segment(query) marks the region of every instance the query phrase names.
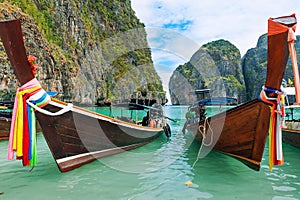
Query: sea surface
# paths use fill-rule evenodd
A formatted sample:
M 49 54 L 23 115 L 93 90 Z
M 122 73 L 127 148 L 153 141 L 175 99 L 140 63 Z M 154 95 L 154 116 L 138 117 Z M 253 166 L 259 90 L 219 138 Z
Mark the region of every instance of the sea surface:
M 283 148 L 284 152 L 285 162 L 283 166 L 274 166 L 271 173 L 268 166 L 268 144 L 266 147 L 260 171 L 253 171 L 238 161 L 234 159 L 213 151 L 203 158 L 197 159 L 200 145 L 194 142 L 191 133 L 182 134 L 182 130 L 185 119 L 186 106 L 165 106 L 165 115 L 179 121 L 175 122 L 169 121 L 172 133 L 171 139 L 163 135 L 154 141 L 142 147 L 120 154 L 100 159 L 72 171 L 65 173 L 59 171 L 42 134 L 37 134 L 39 164 L 32 169 L 28 167 L 22 167 L 20 160 L 8 161 L 6 157 L 8 141 L 0 141 L 0 200 L 46 200 L 50 199 L 73 200 L 124 200 L 128 199 L 139 200 L 178 200 L 210 199 L 225 200 L 239 199 L 246 200 L 293 200 L 300 199 L 300 149 L 284 144 Z M 213 108 L 210 112 L 215 112 Z

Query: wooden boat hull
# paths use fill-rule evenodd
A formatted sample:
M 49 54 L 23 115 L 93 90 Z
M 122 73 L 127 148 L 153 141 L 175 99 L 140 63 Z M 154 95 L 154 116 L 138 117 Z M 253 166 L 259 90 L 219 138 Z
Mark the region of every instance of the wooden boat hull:
M 11 110 L 8 110 L 8 108 L 5 104 L 4 108 L 0 109 L 0 140 L 7 140 L 9 138 L 9 134 L 11 122 L 12 112 Z
M 0 140 L 5 140 L 9 139 L 9 134 L 11 122 L 11 119 L 9 118 L 0 117 Z
M 287 121 L 285 122 L 286 128 L 283 128 L 282 137 L 283 141 L 286 143 L 294 146 L 300 148 L 300 121 Z
M 198 126 L 199 128 L 199 123 L 195 123 L 191 124 L 185 125 L 185 130 L 186 130 L 192 133 L 197 132 Z
M 208 152 L 213 149 L 238 159 L 252 169 L 259 170 L 264 150 L 266 139 L 268 135 L 271 112 L 269 106 L 256 99 L 206 119 L 200 122 L 198 130 L 195 139 L 204 146 L 208 147 Z M 275 18 L 270 18 L 268 21 L 268 56 L 266 80 L 262 92 L 264 102 L 274 106 L 279 93 L 289 54 L 289 45 L 293 42 L 288 43 L 289 33 L 294 32 L 297 21 L 294 15 Z
M 151 128 L 127 123 L 111 118 L 106 117 L 90 112 L 84 111 L 79 108 L 77 108 L 62 115 L 54 117 L 50 117 L 41 113 L 37 113 L 38 118 L 45 138 L 54 158 L 56 161 L 60 171 L 65 172 L 79 167 L 85 164 L 93 161 L 99 158 L 123 152 L 147 144 L 162 134 L 164 129 L 160 128 Z M 50 105 L 45 108 L 50 111 L 57 111 L 57 108 Z
M 286 118 L 285 123 L 284 121 L 285 126 L 282 130 L 282 136 L 283 142 L 284 142 L 293 146 L 300 148 L 300 126 L 299 111 L 300 106 L 296 101 L 295 103 L 296 97 L 296 88 L 294 87 L 284 87 L 283 90 L 284 91 L 286 95 L 286 99 L 287 107 L 285 107 L 285 112 Z
M 78 107 L 72 106 L 72 110 L 56 116 L 52 116 L 36 111 L 36 117 L 42 129 L 43 134 L 53 156 L 61 172 L 69 171 L 102 157 L 119 153 L 147 144 L 162 134 L 164 128 L 152 128 L 128 123 L 112 118 L 107 117 L 82 109 Z M 12 20 L 0 22 L 0 34 L 5 50 L 12 65 L 17 78 L 22 85 L 23 85 L 34 79 L 27 57 L 23 39 L 21 25 L 19 20 Z M 65 103 L 56 101 L 56 106 L 49 104 L 42 109 L 52 112 L 55 112 L 61 109 L 61 105 L 66 105 Z
M 74 111 L 70 111 L 60 116 L 52 117 L 39 113 L 36 114 L 40 122 L 37 122 L 37 132 L 43 131 L 43 134 L 51 152 L 61 172 L 66 172 L 74 169 L 100 158 L 112 155 L 136 148 L 146 144 L 158 137 L 164 132 L 162 128 L 152 128 L 126 123 L 119 120 L 102 116 L 92 112 L 89 112 L 79 108 L 74 108 Z M 9 140 L 9 135 L 11 122 L 11 118 L 0 118 L 0 140 Z M 49 105 L 45 109 L 52 112 L 58 111 L 60 108 Z M 42 126 L 39 125 L 41 122 Z
M 0 117 L 0 140 L 7 140 L 9 139 L 11 123 L 11 118 Z M 38 122 L 37 121 L 36 126 L 37 134 L 41 133 L 41 128 Z
M 206 147 L 206 151 L 213 150 L 226 154 L 239 160 L 254 170 L 259 170 L 263 152 L 269 127 L 269 120 L 270 116 L 269 107 L 256 99 L 247 103 L 240 105 L 225 112 L 220 113 L 211 117 L 206 121 L 200 122 L 200 126 L 206 129 L 200 128 L 195 136 L 195 140 L 202 144 Z M 205 135 L 205 138 L 202 136 Z

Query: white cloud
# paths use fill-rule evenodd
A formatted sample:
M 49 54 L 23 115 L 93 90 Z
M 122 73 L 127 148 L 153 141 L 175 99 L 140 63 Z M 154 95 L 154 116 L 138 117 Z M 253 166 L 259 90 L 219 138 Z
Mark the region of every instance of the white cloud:
M 158 29 L 165 28 L 164 33 L 168 31 L 173 31 L 174 37 L 167 34 L 169 38 L 165 38 L 160 40 L 148 37 L 150 48 L 165 49 L 165 53 L 158 54 L 153 50 L 153 58 L 156 68 L 167 66 L 163 62 L 168 63 L 167 59 L 175 59 L 173 68 L 167 67 L 172 72 L 178 65 L 186 62 L 198 48 L 208 42 L 220 39 L 226 39 L 235 45 L 241 51 L 242 57 L 248 49 L 255 47 L 258 39 L 261 35 L 267 32 L 267 21 L 269 17 L 276 17 L 290 14 L 300 12 L 300 4 L 298 0 L 253 0 L 249 1 L 233 0 L 203 0 L 199 1 L 191 0 L 131 0 L 133 8 L 138 18 L 145 24 L 148 29 L 154 28 Z M 176 55 L 171 58 L 167 51 L 168 49 L 172 54 Z M 159 74 L 162 79 L 168 79 L 160 74 Z M 178 56 L 182 59 L 176 59 Z M 193 43 L 192 47 L 188 46 Z M 162 38 L 164 34 L 159 36 Z M 190 41 L 189 45 L 186 41 Z M 165 82 L 169 80 L 163 80 Z
M 270 17 L 275 17 L 283 15 L 288 15 L 300 10 L 300 3 L 295 0 L 253 0 L 249 1 L 231 0 L 203 0 L 199 1 L 189 0 L 184 1 L 180 0 L 132 0 L 132 6 L 137 15 L 146 26 L 146 28 L 156 27 L 161 28 L 170 23 L 177 24 L 184 22 L 191 21 L 192 23 L 187 30 L 180 32 L 201 45 L 208 41 L 212 41 L 221 38 L 227 39 L 230 41 L 234 40 L 237 46 L 242 52 L 243 55 L 247 49 L 254 47 L 259 36 L 267 32 L 267 19 Z M 176 27 L 175 30 L 180 31 Z

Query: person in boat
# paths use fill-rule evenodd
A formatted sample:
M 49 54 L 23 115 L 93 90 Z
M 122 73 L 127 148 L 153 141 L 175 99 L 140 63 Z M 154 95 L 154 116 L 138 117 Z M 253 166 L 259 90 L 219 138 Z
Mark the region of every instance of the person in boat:
M 150 115 L 149 111 L 147 111 L 147 115 L 144 117 L 143 118 L 142 122 L 142 126 L 148 126 L 149 124 L 149 119 Z
M 156 128 L 157 127 L 162 127 L 163 125 L 163 121 L 161 119 L 163 115 L 163 109 L 161 104 L 156 103 L 152 105 L 152 108 L 154 109 L 150 109 L 149 119 L 149 123 L 150 127 Z
M 195 113 L 196 112 L 192 111 L 192 107 L 189 107 L 187 113 L 186 111 L 185 119 L 186 117 L 186 121 L 182 130 L 183 134 L 185 134 L 185 131 L 188 125 L 195 123 L 194 121 L 195 119 Z
M 153 128 L 156 128 L 158 124 L 158 120 L 157 115 L 158 115 L 157 111 L 152 110 L 150 115 L 148 116 L 150 116 L 149 119 L 149 126 Z
M 205 106 L 204 104 L 200 104 L 196 106 L 194 106 L 189 108 L 187 113 L 186 114 L 186 121 L 182 130 L 183 134 L 185 134 L 185 131 L 188 125 L 199 124 L 200 121 L 204 121 L 206 117 L 206 111 Z
M 206 117 L 206 112 L 205 105 L 201 104 L 200 106 L 199 104 L 199 109 L 197 111 L 199 112 L 195 114 L 197 115 L 195 116 L 198 116 L 198 123 L 200 121 L 204 121 Z
M 188 108 L 188 112 L 187 110 L 185 117 L 188 124 L 193 124 L 194 123 L 195 113 L 192 109 L 193 108 Z

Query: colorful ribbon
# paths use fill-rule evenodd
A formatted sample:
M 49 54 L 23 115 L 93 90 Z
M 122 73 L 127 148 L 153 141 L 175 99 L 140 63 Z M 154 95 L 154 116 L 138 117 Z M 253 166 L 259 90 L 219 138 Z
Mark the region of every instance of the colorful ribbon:
M 42 89 L 39 83 L 36 78 L 35 78 L 30 81 L 18 89 L 15 99 L 13 112 L 10 132 L 10 136 L 8 146 L 8 159 L 11 160 L 14 158 L 14 152 L 16 152 L 16 159 L 22 159 L 23 166 L 35 166 L 37 162 L 36 141 L 36 126 L 35 113 L 33 108 L 26 103 L 26 99 L 30 99 L 32 103 L 40 107 L 47 105 L 51 100 L 50 96 Z
M 273 168 L 273 165 L 282 165 L 284 162 L 282 146 L 282 127 L 284 127 L 284 104 L 285 106 L 284 100 L 284 96 L 282 92 L 271 88 L 264 88 L 264 86 L 260 94 L 259 99 L 266 104 L 270 106 L 271 114 L 270 118 L 269 135 L 269 168 L 271 172 Z M 268 97 L 266 93 L 266 92 L 270 93 L 274 93 L 277 94 L 277 97 Z
M 285 104 L 284 99 L 284 95 L 282 92 L 272 88 L 264 88 L 264 86 L 260 94 L 260 100 L 265 103 L 271 107 L 271 115 L 269 133 L 269 167 L 271 172 L 273 165 L 282 165 L 284 162 L 282 147 L 282 128 L 285 127 L 284 123 L 285 111 L 284 106 Z M 291 57 L 294 75 L 295 81 L 296 95 L 296 103 L 300 103 L 300 93 L 297 94 L 297 88 L 300 88 L 299 80 L 298 65 L 297 67 L 296 52 L 294 46 L 294 42 L 296 39 L 295 31 L 296 29 L 296 24 L 292 27 L 288 27 L 274 21 L 271 17 L 269 20 L 270 27 L 269 25 L 268 35 L 273 35 L 281 33 L 288 31 L 288 39 L 287 37 L 288 42 L 289 52 Z M 268 93 L 273 93 L 277 94 L 277 98 L 270 98 L 266 95 L 266 91 Z M 294 13 L 291 17 L 295 17 Z

